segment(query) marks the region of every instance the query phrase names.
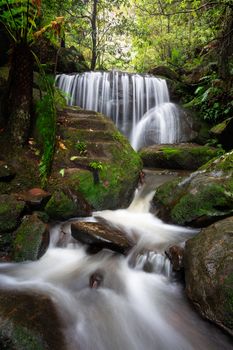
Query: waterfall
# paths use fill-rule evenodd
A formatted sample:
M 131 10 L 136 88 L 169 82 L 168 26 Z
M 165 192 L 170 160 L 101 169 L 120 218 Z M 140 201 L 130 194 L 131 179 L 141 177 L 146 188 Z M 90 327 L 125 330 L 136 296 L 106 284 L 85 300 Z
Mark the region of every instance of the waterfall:
M 180 114 L 175 104 L 170 102 L 168 88 L 165 80 L 149 75 L 130 74 L 116 71 L 110 72 L 88 72 L 71 75 L 61 74 L 56 77 L 56 83 L 59 88 L 66 93 L 68 105 L 77 105 L 83 108 L 100 112 L 110 117 L 114 122 L 120 131 L 130 139 L 132 146 L 136 149 L 148 145 L 158 143 L 176 143 L 184 141 L 181 130 Z

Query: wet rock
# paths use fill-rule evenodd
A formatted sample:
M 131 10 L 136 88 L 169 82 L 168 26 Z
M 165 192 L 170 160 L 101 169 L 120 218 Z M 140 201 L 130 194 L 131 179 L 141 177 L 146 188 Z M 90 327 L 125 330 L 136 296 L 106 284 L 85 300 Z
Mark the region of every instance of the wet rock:
M 176 245 L 169 247 L 165 252 L 165 253 L 171 262 L 174 271 L 179 271 L 183 270 L 184 266 L 184 248 L 180 246 Z
M 10 181 L 15 177 L 16 173 L 12 166 L 8 164 L 4 161 L 0 161 L 0 182 L 6 182 Z
M 0 343 L 1 349 L 12 350 L 64 350 L 66 349 L 64 337 L 62 333 L 62 323 L 58 316 L 54 306 L 49 297 L 33 292 L 33 294 L 28 292 L 18 292 L 11 290 L 7 291 L 0 290 L 0 311 L 1 315 L 0 326 Z
M 233 149 L 233 141 L 232 137 L 233 129 L 233 118 L 229 118 L 214 126 L 210 131 L 211 134 L 218 139 L 219 143 L 222 144 L 223 148 L 227 150 L 229 150 Z
M 20 221 L 20 217 L 25 207 L 25 202 L 15 199 L 14 196 L 8 195 L 0 195 L 0 233 L 3 232 L 7 232 L 12 231 L 19 225 Z
M 104 275 L 103 272 L 98 270 L 98 271 L 95 272 L 90 276 L 89 283 L 90 288 L 95 289 L 96 289 L 102 285 L 104 279 Z
M 157 188 L 153 201 L 156 212 L 159 217 L 169 222 L 182 225 L 189 225 L 195 227 L 204 227 L 227 216 L 231 216 L 233 212 L 233 152 L 230 152 L 209 162 L 199 170 L 183 180 L 179 178 L 164 184 Z
M 144 167 L 155 168 L 183 169 L 184 170 L 195 170 L 199 168 L 199 167 L 218 155 L 219 150 L 212 147 L 188 143 L 181 143 L 183 144 L 169 145 L 155 145 L 144 148 L 140 151 L 140 155 L 143 161 Z
M 186 242 L 185 255 L 185 269 L 186 291 L 187 295 L 201 314 L 203 316 L 212 321 L 226 330 L 233 336 L 233 216 L 206 227 L 196 236 Z
M 20 193 L 14 194 L 18 201 L 19 200 L 26 202 L 26 203 L 30 209 L 34 210 L 38 210 L 43 209 L 46 204 L 51 196 L 51 194 L 47 192 L 40 188 L 34 188 Z
M 88 245 L 89 252 L 94 252 L 95 253 L 105 248 L 124 254 L 126 254 L 132 246 L 133 244 L 124 234 L 115 228 L 109 227 L 100 223 L 92 222 L 76 222 L 71 224 L 71 233 L 74 238 L 80 242 Z
M 49 242 L 49 235 L 47 225 L 38 218 L 34 213 L 33 215 L 29 215 L 24 217 L 20 226 L 15 233 L 15 237 L 13 245 L 13 257 L 15 261 L 37 260 L 39 258 L 44 254 L 48 246 Z

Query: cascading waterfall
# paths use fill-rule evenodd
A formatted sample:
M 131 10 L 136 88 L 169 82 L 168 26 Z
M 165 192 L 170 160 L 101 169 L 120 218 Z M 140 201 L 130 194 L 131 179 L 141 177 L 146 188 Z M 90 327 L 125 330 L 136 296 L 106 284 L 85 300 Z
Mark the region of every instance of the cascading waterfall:
M 126 235 L 133 236 L 137 242 L 127 257 L 105 250 L 93 255 L 88 255 L 82 245 L 72 239 L 70 232 L 70 222 L 61 225 L 57 225 L 52 229 L 49 249 L 39 261 L 19 263 L 0 263 L 0 290 L 10 293 L 12 291 L 36 293 L 38 298 L 38 292 L 51 297 L 63 322 L 67 350 L 188 350 L 230 350 L 232 347 L 227 337 L 214 327 L 200 319 L 185 300 L 182 287 L 173 276 L 170 263 L 163 253 L 165 247 L 182 242 L 195 234 L 194 230 L 165 224 L 149 212 L 150 201 L 154 193 L 149 190 L 156 185 L 151 183 L 149 188 L 144 187 L 136 193 L 134 200 L 128 209 L 120 210 L 95 212 L 93 217 L 85 220 L 98 220 L 99 216 L 113 225 L 121 228 Z M 89 282 L 90 276 L 98 270 L 103 273 L 103 283 L 96 289 L 90 287 Z M 161 179 L 153 175 L 158 184 Z M 150 264 L 150 274 L 146 267 Z M 66 234 L 62 233 L 66 225 Z
M 120 131 L 126 135 L 130 140 L 133 147 L 137 149 L 143 146 L 158 143 L 177 143 L 184 140 L 184 136 L 181 131 L 180 113 L 175 104 L 170 102 L 168 88 L 165 80 L 149 75 L 130 74 L 116 71 L 110 72 L 89 72 L 71 75 L 62 74 L 57 76 L 56 83 L 59 88 L 66 93 L 68 105 L 77 105 L 83 108 L 100 112 L 110 117 L 114 122 Z

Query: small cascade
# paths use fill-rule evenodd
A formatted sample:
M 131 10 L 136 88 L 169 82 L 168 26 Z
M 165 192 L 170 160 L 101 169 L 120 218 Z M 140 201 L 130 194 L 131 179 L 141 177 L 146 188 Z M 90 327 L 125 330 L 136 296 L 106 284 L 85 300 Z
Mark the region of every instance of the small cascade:
M 68 105 L 78 105 L 85 109 L 97 111 L 109 116 L 114 122 L 120 131 L 130 139 L 132 145 L 137 149 L 142 146 L 157 143 L 175 143 L 185 141 L 181 131 L 180 113 L 175 104 L 170 102 L 168 88 L 165 80 L 149 75 L 130 74 L 116 71 L 110 72 L 88 72 L 71 75 L 61 74 L 56 77 L 56 83 L 59 88 L 66 93 Z

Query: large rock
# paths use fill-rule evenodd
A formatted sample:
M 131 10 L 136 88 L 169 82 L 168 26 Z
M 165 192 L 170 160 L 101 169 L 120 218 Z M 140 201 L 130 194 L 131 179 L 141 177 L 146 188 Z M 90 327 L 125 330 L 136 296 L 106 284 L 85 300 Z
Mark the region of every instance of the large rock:
M 176 224 L 203 227 L 218 220 L 227 216 L 231 216 L 233 212 L 233 181 L 232 177 L 233 171 L 233 152 L 230 152 L 209 162 L 201 168 L 201 170 L 191 174 L 188 178 L 182 179 L 178 178 L 170 182 L 164 184 L 157 188 L 153 201 L 156 210 L 159 217 L 165 220 Z
M 185 269 L 186 293 L 201 314 L 208 319 L 219 325 L 233 335 L 233 216 L 213 224 L 203 230 L 196 236 L 186 242 L 185 257 Z
M 0 324 L 0 348 L 3 350 L 55 350 L 63 350 L 67 349 L 62 331 L 63 325 L 57 314 L 57 313 L 53 304 L 49 297 L 33 292 L 33 294 L 28 292 L 19 292 L 12 290 L 0 290 L 0 311 L 1 315 Z
M 99 113 L 87 111 L 72 107 L 62 111 L 59 117 L 59 124 L 58 135 L 60 139 L 55 155 L 51 176 L 48 186 L 48 190 L 52 193 L 65 187 L 71 196 L 76 196 L 79 192 L 91 207 L 96 210 L 107 209 L 114 209 L 120 207 L 127 207 L 131 200 L 139 179 L 139 175 L 142 165 L 139 155 L 133 150 L 128 141 L 116 128 L 112 121 Z
M 206 146 L 201 146 L 196 144 L 186 143 L 174 145 L 155 145 L 143 148 L 140 152 L 144 167 L 155 168 L 183 169 L 184 170 L 195 170 L 208 161 L 218 155 L 219 150 L 212 147 Z
M 17 230 L 15 234 L 13 253 L 14 260 L 17 261 L 36 260 L 42 256 L 46 250 L 48 246 L 49 240 L 49 235 L 47 225 L 38 218 L 36 214 L 32 214 L 34 215 L 29 215 L 24 217 L 20 226 Z
M 132 242 L 121 232 L 118 230 L 103 224 L 94 222 L 76 222 L 71 224 L 71 232 L 72 236 L 83 244 L 87 244 L 90 252 L 97 252 L 104 248 L 105 248 L 124 254 L 126 254 L 132 246 Z
M 51 219 L 56 220 L 66 220 L 73 217 L 80 216 L 87 216 L 91 214 L 90 207 L 87 202 L 83 199 L 81 195 L 70 194 L 68 190 L 62 189 L 58 190 L 55 190 L 53 194 L 45 207 L 45 211 Z
M 224 148 L 224 149 L 229 150 L 233 149 L 233 141 L 232 137 L 233 131 L 233 118 L 229 118 L 214 126 L 210 131 L 213 136 L 217 138 Z

